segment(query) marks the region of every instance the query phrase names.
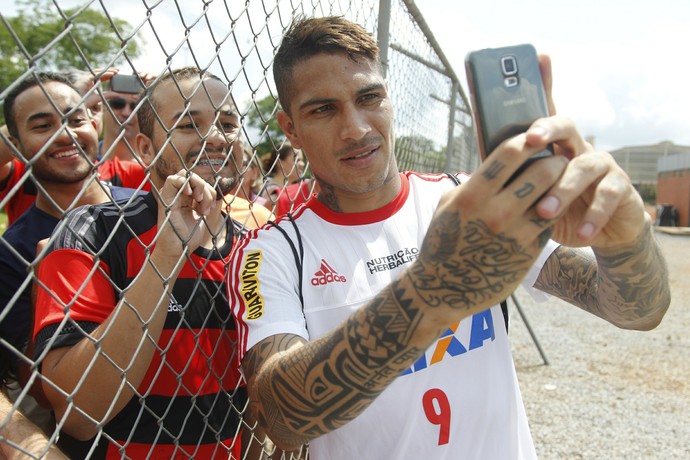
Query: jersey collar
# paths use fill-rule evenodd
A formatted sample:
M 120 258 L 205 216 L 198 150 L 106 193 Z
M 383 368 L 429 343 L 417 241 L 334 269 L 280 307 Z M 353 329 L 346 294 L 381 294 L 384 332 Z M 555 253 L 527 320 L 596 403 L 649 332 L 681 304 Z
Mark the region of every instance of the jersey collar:
M 394 199 L 384 206 L 374 210 L 358 213 L 348 213 L 336 212 L 326 207 L 324 204 L 314 197 L 307 202 L 306 206 L 324 220 L 337 225 L 364 225 L 379 222 L 386 219 L 394 214 L 401 209 L 406 200 L 409 195 L 409 181 L 407 176 L 399 172 L 401 184 L 400 190 Z

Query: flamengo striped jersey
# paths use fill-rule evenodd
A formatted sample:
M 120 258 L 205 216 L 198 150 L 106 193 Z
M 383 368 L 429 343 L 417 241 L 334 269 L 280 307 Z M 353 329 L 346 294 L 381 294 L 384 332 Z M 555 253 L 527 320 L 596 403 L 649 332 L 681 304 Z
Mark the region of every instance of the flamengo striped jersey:
M 401 173 L 402 187 L 397 197 L 382 209 L 359 214 L 341 214 L 332 212 L 314 198 L 295 211 L 294 220 L 304 247 L 302 278 L 303 309 L 299 296 L 299 271 L 290 246 L 281 232 L 271 226 L 251 232 L 249 238 L 239 243 L 232 257 L 228 283 L 229 297 L 238 326 L 240 358 L 255 344 L 274 334 L 295 334 L 308 340 L 320 337 L 336 327 L 373 297 L 416 259 L 436 206 L 443 193 L 456 186 L 445 174 Z M 386 459 L 478 459 L 532 459 L 536 456 L 521 398 L 500 306 L 496 305 L 450 327 L 434 345 L 397 379 L 358 417 L 346 425 L 310 442 L 310 458 L 315 460 Z M 557 245 L 551 241 L 522 285 L 532 286 L 541 266 Z M 283 218 L 277 223 L 299 248 L 293 222 Z M 461 175 L 463 183 L 469 176 Z
M 175 282 L 163 331 L 158 341 L 161 353 L 155 353 L 147 373 L 137 391 L 145 397 L 135 397 L 106 425 L 93 458 L 179 458 L 228 459 L 231 450 L 235 458 L 239 458 L 240 413 L 246 405 L 246 389 L 241 385 L 235 354 L 236 330 L 224 292 L 225 265 L 235 237 L 243 230 L 234 221 L 224 245 L 213 251 L 199 247 L 190 255 Z M 74 345 L 92 331 L 107 318 L 119 300 L 119 291 L 130 284 L 140 272 L 157 231 L 157 204 L 151 193 L 136 198 L 123 210 L 116 204 L 81 207 L 67 215 L 68 222 L 55 240 L 53 249 L 39 266 L 39 279 L 51 293 L 38 289 L 35 356 L 39 357 L 47 346 L 54 348 Z M 92 443 L 68 440 L 70 458 L 84 458 Z M 69 305 L 69 320 L 61 324 L 65 316 L 65 305 Z M 99 263 L 101 269 L 93 270 L 94 263 Z

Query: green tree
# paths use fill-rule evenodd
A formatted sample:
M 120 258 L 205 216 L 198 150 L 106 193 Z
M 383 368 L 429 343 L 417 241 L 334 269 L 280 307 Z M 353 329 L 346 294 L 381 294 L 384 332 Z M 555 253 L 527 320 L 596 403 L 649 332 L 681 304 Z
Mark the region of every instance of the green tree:
M 656 204 L 656 195 L 657 191 L 656 188 L 656 184 L 641 184 L 636 187 L 640 195 L 645 203 L 652 204 Z
M 72 68 L 87 70 L 91 68 L 102 68 L 124 62 L 126 56 L 130 59 L 139 56 L 141 47 L 140 39 L 131 36 L 132 27 L 124 20 L 107 16 L 102 12 L 89 8 L 83 9 L 79 7 L 58 11 L 50 0 L 18 0 L 19 9 L 15 17 L 7 17 L 1 14 L 0 38 L 0 93 L 30 68 L 35 67 L 44 70 L 58 70 Z
M 286 138 L 279 126 L 276 118 L 276 114 L 279 109 L 279 104 L 276 98 L 271 95 L 254 102 L 250 106 L 246 115 L 246 125 L 248 130 L 253 134 L 252 139 L 252 145 L 260 156 L 265 154 L 273 150 L 275 145 L 280 145 Z

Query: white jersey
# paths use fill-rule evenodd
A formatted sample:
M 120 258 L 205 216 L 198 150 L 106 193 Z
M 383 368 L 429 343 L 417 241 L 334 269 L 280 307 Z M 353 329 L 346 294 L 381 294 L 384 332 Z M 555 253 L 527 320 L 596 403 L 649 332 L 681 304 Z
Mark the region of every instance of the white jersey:
M 270 226 L 255 232 L 237 246 L 230 271 L 229 296 L 238 325 L 240 360 L 253 345 L 274 334 L 295 334 L 312 341 L 332 330 L 384 288 L 418 256 L 424 236 L 441 195 L 456 185 L 446 175 L 437 174 L 401 173 L 402 187 L 398 196 L 383 209 L 359 214 L 341 214 L 332 212 L 315 199 L 296 210 L 293 223 L 285 219 L 277 223 L 294 244 L 294 251 L 280 230 Z M 346 425 L 310 442 L 310 458 L 315 459 L 422 459 L 426 460 L 449 459 L 531 459 L 536 457 L 523 406 L 501 309 L 498 305 L 453 325 L 407 370 L 392 383 L 361 415 Z M 556 246 L 550 242 L 526 279 L 531 287 L 544 261 Z M 301 281 L 303 301 L 300 301 L 299 272 L 295 257 L 300 251 L 295 225 L 300 233 L 303 250 Z

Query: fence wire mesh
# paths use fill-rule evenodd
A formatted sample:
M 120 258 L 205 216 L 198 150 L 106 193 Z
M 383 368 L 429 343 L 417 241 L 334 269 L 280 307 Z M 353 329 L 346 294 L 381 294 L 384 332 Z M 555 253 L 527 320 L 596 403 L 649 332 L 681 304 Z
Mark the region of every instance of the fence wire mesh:
M 25 0 L 0 15 L 0 61 L 5 71 L 0 80 L 0 103 L 13 109 L 4 113 L 0 144 L 0 204 L 10 225 L 0 239 L 0 344 L 4 385 L 0 416 L 0 452 L 21 452 L 36 459 L 54 454 L 56 444 L 74 458 L 98 458 L 108 455 L 127 458 L 308 458 L 308 448 L 288 453 L 277 451 L 247 417 L 247 398 L 235 357 L 235 328 L 226 299 L 223 276 L 230 243 L 224 245 L 224 234 L 256 227 L 290 209 L 311 194 L 313 185 L 306 160 L 288 145 L 275 120 L 279 108 L 270 66 L 282 35 L 294 16 L 341 15 L 361 24 L 378 37 L 395 110 L 396 156 L 400 169 L 424 172 L 471 171 L 478 164 L 472 120 L 462 87 L 412 0 L 287 1 L 267 0 L 185 2 L 174 0 L 69 1 Z M 187 249 L 167 270 L 152 257 L 152 248 L 169 235 L 175 203 L 185 197 L 158 191 L 170 157 L 184 164 L 190 151 L 176 138 L 198 99 L 213 100 L 213 120 L 194 120 L 193 134 L 204 150 L 213 151 L 214 143 L 244 138 L 244 149 L 222 158 L 197 159 L 194 164 L 233 171 L 240 183 L 223 193 L 226 210 L 240 224 L 220 226 L 205 222 L 213 247 L 205 253 Z M 185 75 L 173 77 L 168 99 L 155 101 L 150 95 L 140 98 L 140 87 L 158 84 L 171 70 L 190 67 L 215 74 L 228 94 L 215 101 L 213 85 L 187 86 Z M 45 442 L 16 435 L 24 415 L 42 431 Z M 79 92 L 75 100 L 56 89 L 51 71 L 70 81 Z M 151 147 L 138 141 L 136 135 L 145 123 L 159 136 Z M 67 213 L 80 205 L 112 202 L 95 210 Z M 237 108 L 237 127 L 223 111 L 224 104 Z M 156 228 L 157 201 L 167 217 L 164 226 Z M 76 371 L 67 378 L 54 370 L 62 365 Z M 61 268 L 59 275 L 46 267 L 38 279 L 40 263 Z M 87 132 L 93 118 L 99 142 Z M 174 116 L 162 109 L 179 100 Z M 27 82 L 38 83 L 28 99 Z M 32 124 L 17 123 L 28 113 Z M 64 354 L 81 346 L 82 355 Z M 137 190 L 124 193 L 113 185 Z M 71 356 L 89 357 L 75 363 Z M 292 183 L 306 188 L 291 190 Z

